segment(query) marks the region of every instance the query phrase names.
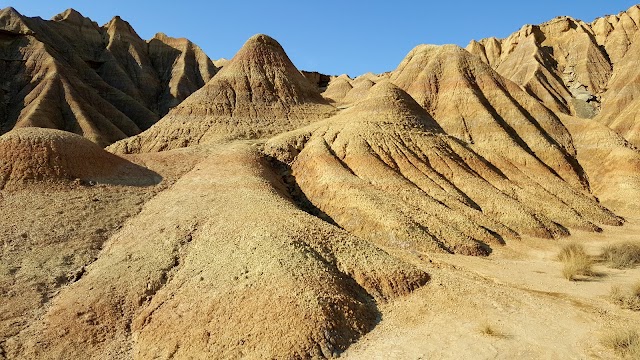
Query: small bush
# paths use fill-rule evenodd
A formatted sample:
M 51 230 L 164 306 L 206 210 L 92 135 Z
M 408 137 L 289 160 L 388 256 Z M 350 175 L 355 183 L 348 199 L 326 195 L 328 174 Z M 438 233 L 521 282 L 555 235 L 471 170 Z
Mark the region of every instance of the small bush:
M 602 337 L 601 341 L 603 345 L 611 349 L 618 354 L 632 359 L 636 359 L 640 358 L 640 334 L 637 330 L 621 328 L 613 329 Z
M 602 257 L 604 261 L 608 263 L 611 268 L 621 269 L 632 268 L 640 264 L 640 244 L 636 243 L 622 243 L 618 244 L 610 245 L 603 249 Z
M 562 273 L 565 278 L 572 281 L 576 280 L 578 276 L 590 276 L 594 275 L 592 268 L 593 264 L 593 260 L 586 252 L 582 245 L 574 243 L 570 243 L 563 246 L 557 256 L 557 259 L 563 263 L 563 268 Z
M 640 282 L 638 282 L 629 289 L 625 291 L 621 287 L 617 286 L 612 287 L 610 295 L 611 301 L 623 308 L 632 310 L 636 311 L 640 311 Z

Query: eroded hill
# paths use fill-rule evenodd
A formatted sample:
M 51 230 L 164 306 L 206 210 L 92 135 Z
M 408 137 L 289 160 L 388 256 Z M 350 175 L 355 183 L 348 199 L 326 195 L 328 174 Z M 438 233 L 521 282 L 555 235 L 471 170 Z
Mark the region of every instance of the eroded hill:
M 118 17 L 101 27 L 72 9 L 55 16 L 50 21 L 25 17 L 11 7 L 0 11 L 0 79 L 2 83 L 0 109 L 0 134 L 19 127 L 45 127 L 77 133 L 102 146 L 136 134 L 148 128 L 192 93 L 204 85 L 216 73 L 216 68 L 201 49 L 186 39 L 176 39 L 159 34 L 149 41 L 142 40 L 127 22 Z
M 640 320 L 638 314 L 611 306 L 603 296 L 611 285 L 628 285 L 639 270 L 612 270 L 600 265 L 596 276 L 583 283 L 567 283 L 560 275 L 554 252 L 567 239 L 589 244 L 590 251 L 619 239 L 639 242 L 640 153 L 632 144 L 632 133 L 604 118 L 608 113 L 634 120 L 635 88 L 632 61 L 636 7 L 620 15 L 588 24 L 567 18 L 525 28 L 508 39 L 475 41 L 468 47 L 419 45 L 393 71 L 378 75 L 332 77 L 324 90 L 326 77 L 298 71 L 278 42 L 266 35 L 254 35 L 214 77 L 207 58 L 189 42 L 158 35 L 146 44 L 118 17 L 101 29 L 71 10 L 47 22 L 22 17 L 10 8 L 0 17 L 2 49 L 15 50 L 16 42 L 38 42 L 37 25 L 50 37 L 64 37 L 70 21 L 87 34 L 63 59 L 78 62 L 96 82 L 88 88 L 79 74 L 54 61 L 46 72 L 63 86 L 40 79 L 43 94 L 20 112 L 47 122 L 70 113 L 51 111 L 78 101 L 58 91 L 83 86 L 82 96 L 104 88 L 117 97 L 99 100 L 145 114 L 168 114 L 144 131 L 116 142 L 104 149 L 79 136 L 52 129 L 13 129 L 0 137 L 0 269 L 0 358 L 21 359 L 100 358 L 129 359 L 166 358 L 330 358 L 344 355 L 356 358 L 431 357 L 613 357 L 593 337 L 613 323 L 626 326 Z M 483 321 L 499 325 L 505 336 L 489 338 L 476 329 Z M 103 63 L 87 61 L 98 38 L 109 40 L 99 52 Z M 154 77 L 158 74 L 181 74 L 176 68 L 197 76 Z M 149 66 L 132 66 L 130 55 Z M 613 105 L 616 92 L 627 100 Z
M 590 23 L 568 17 L 560 17 L 540 25 L 526 25 L 519 31 L 504 39 L 491 38 L 471 42 L 466 49 L 477 55 L 501 74 L 517 83 L 552 110 L 584 118 L 594 118 L 615 130 L 636 147 L 640 146 L 640 133 L 637 119 L 639 70 L 637 64 L 640 30 L 640 6 L 636 5 L 619 14 L 599 18 Z

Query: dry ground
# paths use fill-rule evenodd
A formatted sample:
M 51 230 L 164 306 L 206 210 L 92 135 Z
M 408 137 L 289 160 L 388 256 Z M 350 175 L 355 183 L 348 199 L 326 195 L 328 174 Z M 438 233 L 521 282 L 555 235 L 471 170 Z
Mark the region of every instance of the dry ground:
M 599 339 L 613 327 L 640 324 L 640 313 L 618 308 L 608 300 L 610 289 L 616 285 L 625 287 L 640 279 L 640 268 L 618 271 L 599 264 L 594 269 L 601 275 L 584 281 L 570 282 L 562 277 L 561 264 L 554 259 L 562 244 L 573 240 L 583 244 L 595 256 L 605 245 L 619 241 L 640 242 L 640 216 L 626 215 L 627 223 L 621 227 L 606 227 L 602 233 L 575 231 L 573 236 L 560 240 L 526 238 L 508 241 L 504 247 L 495 246 L 491 255 L 485 258 L 456 255 L 406 253 L 390 249 L 386 250 L 429 273 L 431 282 L 411 294 L 377 304 L 381 319 L 374 328 L 346 350 L 341 356 L 347 359 L 461 359 L 515 358 L 614 359 L 617 355 L 600 344 Z M 1 194 L 0 217 L 10 220 L 1 222 L 2 242 L 0 277 L 3 298 L 0 321 L 0 335 L 7 343 L 0 342 L 0 360 L 5 350 L 19 346 L 22 338 L 38 339 L 27 327 L 42 320 L 59 294 L 78 288 L 76 281 L 97 268 L 96 258 L 108 253 L 102 247 L 124 228 L 135 228 L 140 211 L 179 191 L 189 178 L 199 184 L 219 178 L 217 158 L 197 164 L 209 155 L 198 147 L 155 154 L 135 155 L 128 158 L 164 176 L 161 185 L 147 188 L 104 186 L 32 190 Z M 226 198 L 221 194 L 207 201 L 214 207 L 216 197 Z M 202 196 L 192 193 L 194 199 Z
M 605 245 L 615 241 L 630 241 L 640 243 L 640 217 L 627 217 L 628 223 L 622 227 L 607 227 L 603 233 L 576 232 L 568 239 L 553 241 L 526 238 L 518 242 L 512 241 L 486 258 L 446 255 L 432 255 L 430 259 L 414 259 L 432 275 L 432 283 L 404 299 L 382 306 L 382 320 L 375 329 L 346 351 L 344 359 L 459 359 L 463 358 L 484 359 L 544 358 L 549 359 L 615 359 L 617 355 L 602 346 L 598 340 L 615 326 L 632 327 L 640 325 L 640 313 L 618 308 L 609 301 L 609 292 L 614 285 L 626 287 L 640 279 L 640 268 L 628 270 L 614 270 L 600 264 L 594 266 L 599 276 L 583 281 L 571 282 L 561 276 L 561 263 L 554 259 L 562 243 L 577 241 L 585 245 L 591 254 L 596 255 Z M 491 336 L 482 332 L 488 325 L 496 333 Z

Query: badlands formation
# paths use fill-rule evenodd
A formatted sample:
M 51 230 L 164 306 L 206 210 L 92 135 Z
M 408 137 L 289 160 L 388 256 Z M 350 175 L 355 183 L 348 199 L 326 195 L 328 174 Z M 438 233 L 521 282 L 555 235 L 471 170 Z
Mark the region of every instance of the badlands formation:
M 149 41 L 142 40 L 127 22 L 118 17 L 101 27 L 70 8 L 49 21 L 25 17 L 11 7 L 0 11 L 0 79 L 2 86 L 0 90 L 3 100 L 0 104 L 0 134 L 21 127 L 37 127 L 58 129 L 79 134 L 102 146 L 137 134 L 151 126 L 175 106 L 211 79 L 217 69 L 201 49 L 186 39 L 175 39 L 159 33 Z
M 640 246 L 640 73 L 640 6 L 587 23 L 563 16 L 541 25 L 528 25 L 507 38 L 473 41 L 467 47 L 419 45 L 391 72 L 350 77 L 298 71 L 278 42 L 266 35 L 253 35 L 232 59 L 211 60 L 192 42 L 159 34 L 149 41 L 142 40 L 127 22 L 117 17 L 102 27 L 70 9 L 48 21 L 25 17 L 10 7 L 0 12 L 0 229 L 0 359 L 344 358 L 522 358 L 611 359 L 640 353 L 640 342 L 612 349 L 601 339 L 616 330 L 639 331 L 640 312 L 615 306 L 607 297 L 613 286 L 628 287 L 640 280 L 640 268 L 612 269 L 602 262 L 573 282 L 564 278 L 556 255 L 563 244 L 578 243 L 595 259 L 606 246 L 624 242 Z

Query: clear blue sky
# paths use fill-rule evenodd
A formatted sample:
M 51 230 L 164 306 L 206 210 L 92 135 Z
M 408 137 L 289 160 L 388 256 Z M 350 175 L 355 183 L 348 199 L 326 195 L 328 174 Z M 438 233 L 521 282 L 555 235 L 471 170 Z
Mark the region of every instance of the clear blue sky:
M 353 76 L 371 71 L 376 73 L 393 70 L 410 49 L 421 43 L 443 44 L 452 43 L 464 46 L 471 40 L 492 36 L 505 37 L 525 24 L 537 24 L 561 15 L 567 15 L 590 22 L 596 17 L 626 10 L 640 0 L 577 0 L 489 1 L 485 0 L 395 1 L 353 1 L 347 0 L 299 1 L 176 1 L 116 0 L 104 1 L 82 0 L 0 0 L 0 7 L 12 6 L 25 16 L 39 16 L 46 19 L 71 7 L 102 25 L 117 15 L 130 22 L 142 38 L 149 39 L 157 32 L 163 32 L 171 36 L 188 38 L 203 48 L 212 59 L 231 58 L 249 37 L 257 33 L 266 33 L 281 43 L 298 68 L 333 74 L 346 73 Z

